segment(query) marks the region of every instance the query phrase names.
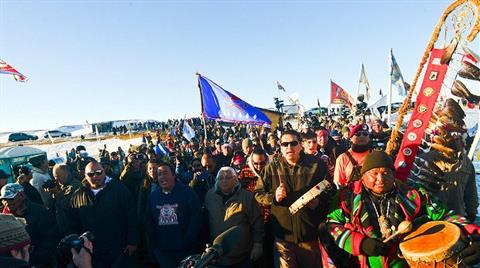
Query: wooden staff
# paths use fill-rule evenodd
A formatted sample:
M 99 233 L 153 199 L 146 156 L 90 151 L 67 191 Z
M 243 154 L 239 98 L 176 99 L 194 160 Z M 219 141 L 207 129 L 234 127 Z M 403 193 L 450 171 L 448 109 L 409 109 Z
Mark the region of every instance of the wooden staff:
M 449 14 L 456 8 L 464 3 L 469 2 L 476 6 L 477 9 L 476 14 L 480 14 L 480 0 L 457 0 L 450 5 L 444 12 L 437 23 L 430 39 L 425 50 L 419 66 L 416 73 L 412 84 L 409 90 L 406 98 L 402 104 L 399 110 L 399 115 L 395 127 L 392 131 L 392 133 L 387 145 L 386 152 L 390 155 L 396 148 L 396 141 L 398 138 L 399 130 L 403 122 L 404 117 L 407 112 L 409 106 L 419 78 L 426 63 L 429 57 L 430 53 L 438 39 L 441 29 Z M 475 23 L 467 37 L 467 42 L 472 42 L 480 30 L 480 17 L 477 16 Z

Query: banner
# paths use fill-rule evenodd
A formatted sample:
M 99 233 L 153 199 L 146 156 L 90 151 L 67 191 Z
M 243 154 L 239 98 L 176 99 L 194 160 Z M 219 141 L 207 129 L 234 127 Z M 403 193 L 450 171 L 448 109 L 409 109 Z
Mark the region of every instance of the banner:
M 432 49 L 429 61 L 420 90 L 415 102 L 415 107 L 402 140 L 399 152 L 395 161 L 396 177 L 401 180 L 405 181 L 413 165 L 414 160 L 417 153 L 426 129 L 431 118 L 435 104 L 440 92 L 444 78 L 448 68 L 448 64 L 441 64 L 440 61 L 445 51 L 444 49 Z
M 10 65 L 4 61 L 2 60 L 0 60 L 0 73 L 13 75 L 14 79 L 19 82 L 26 82 L 27 80 L 27 78 L 22 74 L 15 69 Z
M 198 75 L 198 80 L 202 98 L 203 114 L 206 118 L 227 122 L 262 125 L 270 125 L 271 121 L 263 112 L 239 98 L 202 75 Z
M 348 92 L 331 80 L 331 99 L 330 103 L 333 104 L 344 104 L 350 106 L 348 107 L 352 107 L 354 102 L 353 98 L 348 94 Z

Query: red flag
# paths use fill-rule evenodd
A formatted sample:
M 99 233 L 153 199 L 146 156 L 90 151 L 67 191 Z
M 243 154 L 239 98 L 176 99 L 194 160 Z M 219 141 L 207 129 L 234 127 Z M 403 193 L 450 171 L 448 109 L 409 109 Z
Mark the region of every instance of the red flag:
M 351 108 L 352 107 L 354 102 L 352 97 L 348 94 L 348 92 L 338 85 L 332 81 L 331 82 L 331 104 L 343 104 L 347 105 Z
M 15 80 L 21 82 L 26 82 L 27 80 L 27 78 L 22 74 L 15 69 L 10 65 L 4 61 L 2 60 L 0 60 L 0 73 L 13 75 Z
M 448 64 L 441 64 L 440 60 L 445 52 L 445 49 L 432 49 L 429 61 L 419 93 L 415 102 L 415 108 L 408 124 L 401 144 L 400 149 L 395 161 L 396 174 L 396 178 L 405 181 L 413 165 L 414 160 L 417 153 L 429 121 L 432 115 L 435 104 L 440 92 L 444 78 L 448 68 Z

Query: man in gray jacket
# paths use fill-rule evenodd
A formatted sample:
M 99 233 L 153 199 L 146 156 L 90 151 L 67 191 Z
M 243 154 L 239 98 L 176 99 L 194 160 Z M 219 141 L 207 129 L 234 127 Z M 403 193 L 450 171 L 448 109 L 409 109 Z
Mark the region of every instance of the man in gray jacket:
M 52 180 L 48 172 L 48 163 L 46 155 L 40 155 L 29 158 L 29 161 L 32 166 L 32 172 L 33 176 L 29 183 L 38 190 L 42 198 L 44 205 L 50 209 L 53 205 L 53 200 L 51 196 L 43 187 L 44 183 L 48 181 Z

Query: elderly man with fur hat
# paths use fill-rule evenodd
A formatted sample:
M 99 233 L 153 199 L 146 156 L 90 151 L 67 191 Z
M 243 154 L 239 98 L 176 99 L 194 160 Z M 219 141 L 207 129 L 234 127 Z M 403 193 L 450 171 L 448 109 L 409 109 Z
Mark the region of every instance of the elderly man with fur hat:
M 480 242 L 479 237 L 480 227 L 470 223 L 464 218 L 446 209 L 440 204 L 433 201 L 423 189 L 418 190 L 411 188 L 395 179 L 393 160 L 384 151 L 373 151 L 366 156 L 362 167 L 360 180 L 351 182 L 339 195 L 337 202 L 332 203 L 333 211 L 328 215 L 327 228 L 338 246 L 354 256 L 356 256 L 361 267 L 409 267 L 404 259 L 399 258 L 397 253 L 402 235 L 396 237 L 386 243 L 382 241 L 391 235 L 398 227 L 401 222 L 405 220 L 410 221 L 415 225 L 420 219 L 429 221 L 436 220 L 448 221 L 457 225 L 464 233 L 473 237 L 473 242 L 458 254 L 465 264 L 470 265 L 480 262 Z
M 218 259 L 218 264 L 230 267 L 251 267 L 251 262 L 259 259 L 263 253 L 263 222 L 261 210 L 252 193 L 242 188 L 238 180 L 238 176 L 235 170 L 230 167 L 223 167 L 218 171 L 214 188 L 210 189 L 205 198 L 205 207 L 207 211 L 211 236 L 212 239 L 216 237 L 231 227 L 236 226 L 240 227 L 242 234 L 236 244 L 235 248 L 231 250 L 229 254 L 223 256 Z

